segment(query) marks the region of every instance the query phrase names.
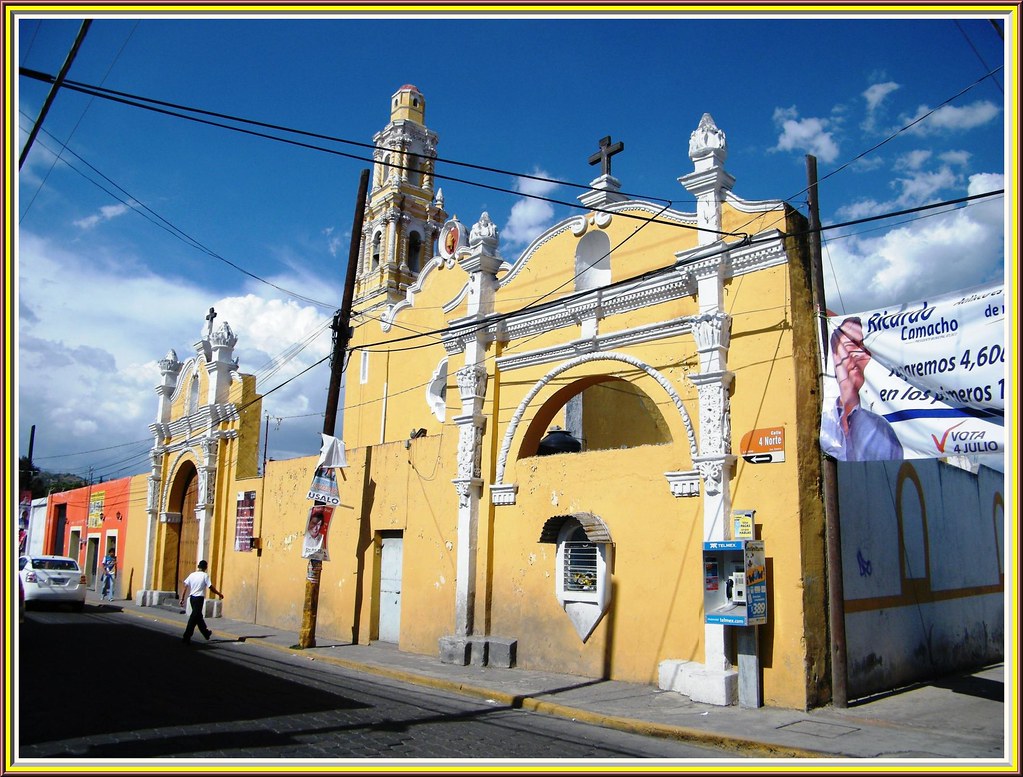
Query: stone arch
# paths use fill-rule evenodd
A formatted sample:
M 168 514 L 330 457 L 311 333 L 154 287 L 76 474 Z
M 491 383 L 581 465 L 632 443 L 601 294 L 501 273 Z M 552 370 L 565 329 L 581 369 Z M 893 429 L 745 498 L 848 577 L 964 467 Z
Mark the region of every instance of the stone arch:
M 896 513 L 898 528 L 899 566 L 901 580 L 904 586 L 912 580 L 920 582 L 929 586 L 930 568 L 926 492 L 915 467 L 910 462 L 904 462 L 898 470 L 896 488 Z M 907 490 L 914 496 L 919 509 L 918 520 L 912 522 L 909 508 L 911 504 L 906 494 Z M 912 554 L 911 545 L 914 539 L 920 543 L 918 552 Z M 918 569 L 912 562 L 917 560 L 921 562 Z
M 553 419 L 562 408 L 576 400 L 582 400 L 590 390 L 598 391 L 603 388 L 628 394 L 632 400 L 640 399 L 647 405 L 654 403 L 652 398 L 644 391 L 624 379 L 606 375 L 591 375 L 579 379 L 555 392 L 537 409 L 523 434 L 516 456 L 520 458 L 535 455 L 541 439 L 548 429 Z M 587 422 L 577 428 L 570 423 L 570 431 L 583 441 L 586 450 L 605 450 L 611 448 L 633 447 L 648 444 L 667 444 L 674 440 L 659 411 L 656 407 L 651 409 L 659 415 L 643 432 L 638 440 L 634 434 L 633 441 L 628 443 L 618 434 L 613 441 L 609 441 L 606 434 L 593 437 L 587 433 Z M 615 384 L 622 384 L 621 388 L 615 388 Z
M 596 352 L 574 358 L 552 369 L 532 387 L 517 407 L 504 436 L 497 461 L 495 484 L 499 486 L 503 484 L 509 452 L 519 425 L 526 411 L 534 399 L 549 382 L 561 374 L 582 364 L 595 361 L 619 361 L 640 369 L 655 380 L 664 390 L 677 410 L 686 430 L 691 456 L 695 460 L 698 454 L 695 432 L 691 419 L 679 395 L 666 377 L 649 365 L 633 356 L 611 352 Z
M 166 590 L 177 590 L 179 581 L 193 569 L 197 559 L 200 540 L 199 522 L 196 513 L 200 473 L 193 456 L 187 451 L 181 453 L 172 467 L 163 502 L 162 522 L 164 526 L 161 558 L 157 565 L 158 573 L 163 582 L 157 586 Z

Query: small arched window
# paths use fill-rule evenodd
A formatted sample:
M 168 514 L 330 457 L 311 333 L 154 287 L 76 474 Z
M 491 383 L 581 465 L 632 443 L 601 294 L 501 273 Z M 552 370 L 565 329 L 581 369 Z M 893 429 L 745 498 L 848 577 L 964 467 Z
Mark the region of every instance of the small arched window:
M 198 411 L 199 403 L 199 392 L 200 388 L 199 383 L 199 377 L 197 373 L 193 378 L 190 385 L 187 412 L 190 416 Z
M 540 543 L 554 543 L 556 547 L 555 572 L 555 594 L 581 640 L 586 641 L 609 608 L 612 590 L 611 584 L 613 543 L 608 528 L 600 518 L 590 513 L 576 513 L 568 515 L 554 516 L 545 523 L 539 539 Z
M 382 240 L 382 236 L 380 232 L 377 232 L 373 239 L 371 262 L 371 269 L 374 270 L 378 269 L 380 265 L 380 257 Z
M 575 259 L 575 289 L 581 291 L 595 289 L 608 285 L 611 281 L 611 246 L 609 238 L 605 232 L 589 232 L 578 243 Z
M 407 263 L 410 272 L 415 273 L 419 272 L 421 264 L 422 241 L 418 232 L 412 232 L 409 236 L 408 242 Z

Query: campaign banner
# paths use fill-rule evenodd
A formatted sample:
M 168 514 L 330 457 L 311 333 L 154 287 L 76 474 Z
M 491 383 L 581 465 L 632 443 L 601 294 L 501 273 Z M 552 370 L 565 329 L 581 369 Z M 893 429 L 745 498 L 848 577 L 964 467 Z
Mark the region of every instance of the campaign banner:
M 332 468 L 318 467 L 315 471 L 307 498 L 316 501 L 336 506 L 340 504 L 339 491 L 335 473 Z
M 246 552 L 253 550 L 254 524 L 254 512 L 256 497 L 256 491 L 241 491 L 237 493 L 236 516 L 235 551 Z
M 89 497 L 87 524 L 87 528 L 97 528 L 102 527 L 104 520 L 105 491 L 97 491 L 91 493 Z
M 824 451 L 840 461 L 856 461 L 925 458 L 1004 453 L 1004 417 L 1006 370 L 1004 285 L 995 284 L 851 315 L 829 315 L 820 442 Z
M 324 505 L 315 505 L 310 508 L 303 543 L 302 558 L 330 561 L 327 547 L 327 537 L 334 507 Z
M 26 551 L 32 511 L 32 497 L 30 491 L 22 491 L 20 496 L 18 529 L 19 531 L 19 554 L 24 555 Z

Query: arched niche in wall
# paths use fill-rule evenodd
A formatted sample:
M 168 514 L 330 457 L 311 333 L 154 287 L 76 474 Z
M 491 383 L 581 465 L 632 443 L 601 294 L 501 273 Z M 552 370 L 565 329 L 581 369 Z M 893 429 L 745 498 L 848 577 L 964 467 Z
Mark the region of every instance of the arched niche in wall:
M 525 431 L 518 453 L 518 459 L 536 455 L 540 441 L 547 432 L 552 422 L 564 408 L 567 430 L 582 442 L 582 451 L 624 449 L 647 445 L 670 444 L 673 439 L 667 422 L 654 400 L 635 384 L 615 376 L 602 375 L 583 378 L 557 391 L 540 407 Z

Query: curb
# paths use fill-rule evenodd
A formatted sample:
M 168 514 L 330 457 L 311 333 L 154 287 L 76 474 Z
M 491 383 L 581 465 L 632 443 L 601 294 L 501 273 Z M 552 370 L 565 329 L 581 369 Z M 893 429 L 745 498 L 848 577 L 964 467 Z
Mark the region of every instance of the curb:
M 539 713 L 641 735 L 703 744 L 724 749 L 731 749 L 744 756 L 786 759 L 806 759 L 837 758 L 836 754 L 772 744 L 739 737 L 603 714 L 540 699 L 534 696 L 518 695 L 455 681 L 435 678 L 403 670 L 326 655 L 308 655 L 301 649 L 280 645 L 258 637 L 242 637 L 225 630 L 213 628 L 212 630 L 247 643 L 253 643 L 289 654 L 306 655 L 310 660 L 327 662 L 340 667 L 407 683 L 495 701 L 510 708 Z M 125 608 L 121 612 L 140 618 L 158 621 L 170 625 L 180 625 L 180 621 L 154 614 L 144 613 Z

